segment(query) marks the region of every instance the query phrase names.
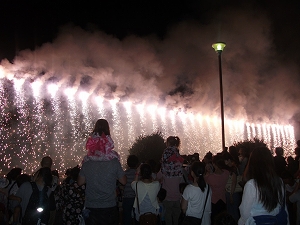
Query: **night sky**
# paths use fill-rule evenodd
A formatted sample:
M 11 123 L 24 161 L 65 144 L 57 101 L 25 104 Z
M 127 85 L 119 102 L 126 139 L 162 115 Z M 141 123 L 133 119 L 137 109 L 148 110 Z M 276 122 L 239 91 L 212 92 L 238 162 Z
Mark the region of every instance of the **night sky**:
M 210 45 L 217 40 L 228 43 L 223 54 L 224 94 L 225 112 L 227 116 L 237 118 L 242 117 L 254 121 L 283 122 L 300 123 L 300 78 L 299 74 L 300 46 L 298 42 L 300 35 L 300 2 L 296 0 L 255 0 L 251 1 L 229 0 L 167 1 L 101 1 L 95 2 L 79 1 L 1 1 L 0 14 L 0 57 L 3 67 L 9 71 L 29 73 L 32 79 L 41 78 L 48 80 L 60 71 L 64 74 L 71 74 L 66 78 L 73 86 L 77 83 L 91 86 L 93 80 L 99 79 L 101 71 L 109 71 L 110 76 L 103 78 L 108 84 L 93 89 L 110 90 L 112 96 L 123 99 L 130 98 L 140 102 L 139 95 L 143 92 L 144 98 L 152 98 L 157 95 L 156 101 L 163 101 L 165 105 L 210 113 L 219 113 L 218 96 L 217 57 Z M 126 83 L 125 77 L 129 75 L 136 81 L 130 84 Z M 150 86 L 142 92 L 140 86 L 147 82 Z M 60 75 L 59 79 L 64 79 L 65 75 Z M 36 67 L 36 73 L 31 70 Z M 64 71 L 67 63 L 68 70 Z
M 194 20 L 201 24 L 208 25 L 217 18 L 222 25 L 222 17 L 225 17 L 225 10 L 230 9 L 234 10 L 243 9 L 259 13 L 265 14 L 270 21 L 270 25 L 272 36 L 270 40 L 274 46 L 274 51 L 280 54 L 283 60 L 290 60 L 296 62 L 300 61 L 300 54 L 298 40 L 300 36 L 300 18 L 299 14 L 300 6 L 300 2 L 296 0 L 276 0 L 278 1 L 264 0 L 243 1 L 235 0 L 209 0 L 175 1 L 114 1 L 116 0 L 92 2 L 84 1 L 1 1 L 0 14 L 0 59 L 6 58 L 12 60 L 19 51 L 29 48 L 33 50 L 45 43 L 53 41 L 57 37 L 60 26 L 71 23 L 88 31 L 92 26 L 114 36 L 121 40 L 130 35 L 146 36 L 154 34 L 163 40 L 170 28 L 183 21 Z

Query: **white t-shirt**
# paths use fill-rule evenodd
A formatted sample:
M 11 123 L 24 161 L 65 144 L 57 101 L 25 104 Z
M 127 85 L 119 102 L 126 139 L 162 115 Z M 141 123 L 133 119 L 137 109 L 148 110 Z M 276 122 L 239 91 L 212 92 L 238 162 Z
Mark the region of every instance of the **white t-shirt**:
M 274 216 L 278 214 L 280 209 L 280 204 L 278 204 L 276 208 L 273 211 L 269 212 L 264 208 L 262 203 L 259 200 L 259 194 L 256 187 L 254 179 L 250 179 L 245 185 L 243 193 L 242 201 L 240 207 L 239 206 L 241 216 L 238 222 L 238 225 L 255 225 L 255 220 L 254 222 L 253 216 L 266 215 L 270 215 Z M 287 211 L 286 207 L 285 210 Z
M 188 216 L 196 217 L 197 218 L 201 218 L 206 197 L 207 193 L 207 191 L 209 191 L 205 208 L 202 221 L 202 224 L 210 224 L 211 222 L 210 218 L 211 210 L 211 189 L 206 187 L 203 193 L 199 187 L 197 187 L 191 184 L 190 184 L 188 185 L 187 185 L 184 191 L 182 196 L 188 203 L 186 214 Z

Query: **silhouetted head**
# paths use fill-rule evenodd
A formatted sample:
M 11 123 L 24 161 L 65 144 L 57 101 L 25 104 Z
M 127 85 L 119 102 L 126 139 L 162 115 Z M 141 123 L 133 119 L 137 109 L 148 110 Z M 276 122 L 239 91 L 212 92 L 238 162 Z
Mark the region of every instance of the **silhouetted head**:
M 41 167 L 47 167 L 51 169 L 52 165 L 52 158 L 49 156 L 45 156 L 44 158 L 43 156 L 41 163 Z
M 180 140 L 178 136 L 169 136 L 166 141 L 167 146 L 174 147 L 172 146 L 179 147 L 180 145 Z
M 52 176 L 51 169 L 48 167 L 42 167 L 44 168 L 40 168 L 37 172 L 37 178 L 35 179 L 42 179 L 45 184 L 45 186 L 49 186 L 50 187 L 52 183 Z
M 6 176 L 10 183 L 12 180 L 16 180 L 19 175 L 20 177 L 22 170 L 21 168 L 12 168 L 8 173 Z
M 195 162 L 193 162 L 191 166 L 191 171 L 193 171 L 193 173 L 194 173 L 196 177 L 204 176 L 205 170 L 205 164 L 201 162 L 197 161 Z
M 248 170 L 250 177 L 255 179 L 261 175 L 262 173 L 269 174 L 275 174 L 275 169 L 273 157 L 270 150 L 266 147 L 258 147 L 253 150 L 249 159 L 248 168 Z
M 103 119 L 101 119 L 97 120 L 97 121 L 94 128 L 93 133 L 99 133 L 97 134 L 102 135 L 103 132 L 106 135 L 110 135 L 110 130 L 109 125 L 107 120 Z
M 127 159 L 127 164 L 129 168 L 133 168 L 134 169 L 138 166 L 139 160 L 137 156 L 135 155 L 129 155 Z
M 30 182 L 31 180 L 31 176 L 27 174 L 22 174 L 19 176 L 18 177 L 16 181 L 19 188 L 23 183 L 27 182 Z
M 141 179 L 151 179 L 152 177 L 152 170 L 150 165 L 146 163 L 145 163 L 141 165 L 140 170 Z
M 283 156 L 284 151 L 282 147 L 276 147 L 275 150 L 276 155 L 279 156 Z
M 204 157 L 204 159 L 205 163 L 213 161 L 212 160 L 213 155 L 210 151 L 206 153 Z
M 217 155 L 213 156 L 212 161 L 214 167 L 218 167 L 220 169 L 224 169 L 226 167 L 225 162 L 221 154 L 219 153 L 220 154 L 215 154 Z

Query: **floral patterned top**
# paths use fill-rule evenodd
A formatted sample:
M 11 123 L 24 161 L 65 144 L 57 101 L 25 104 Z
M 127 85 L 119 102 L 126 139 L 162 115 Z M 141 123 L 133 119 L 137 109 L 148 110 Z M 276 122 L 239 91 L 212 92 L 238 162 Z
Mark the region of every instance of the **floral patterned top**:
M 166 176 L 167 177 L 175 177 L 182 176 L 182 166 L 184 159 L 180 156 L 178 148 L 175 146 L 170 147 L 169 145 L 164 151 L 162 157 L 162 163 L 161 170 L 162 174 Z
M 79 221 L 78 216 L 81 214 L 84 207 L 85 195 L 85 185 L 79 186 L 78 186 L 77 182 L 67 183 L 63 182 L 61 186 L 59 193 L 59 196 L 60 206 L 63 212 L 63 225 L 78 225 Z
M 120 161 L 120 157 L 117 152 L 113 150 L 114 148 L 114 143 L 110 135 L 105 135 L 103 132 L 101 136 L 97 133 L 93 133 L 88 139 L 86 143 L 86 147 L 87 153 L 83 160 L 83 163 L 89 160 L 100 161 L 108 161 L 113 159 L 116 158 Z

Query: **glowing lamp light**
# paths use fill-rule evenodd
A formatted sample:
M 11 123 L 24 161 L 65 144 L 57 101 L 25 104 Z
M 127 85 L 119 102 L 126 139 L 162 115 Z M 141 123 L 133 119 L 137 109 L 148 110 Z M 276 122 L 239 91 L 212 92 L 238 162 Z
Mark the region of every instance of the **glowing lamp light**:
M 224 42 L 216 42 L 218 43 L 214 43 L 212 46 L 215 50 L 217 52 L 222 52 L 226 45 Z

